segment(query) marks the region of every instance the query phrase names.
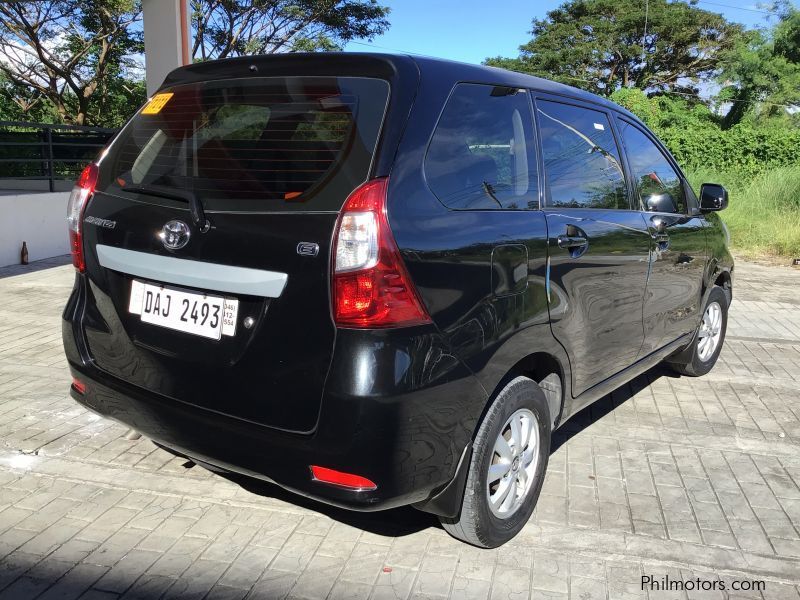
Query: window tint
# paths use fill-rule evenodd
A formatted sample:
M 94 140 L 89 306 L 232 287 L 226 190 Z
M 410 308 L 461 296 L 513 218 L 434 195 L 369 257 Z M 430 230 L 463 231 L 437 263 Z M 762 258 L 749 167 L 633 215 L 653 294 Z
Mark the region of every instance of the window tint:
M 458 84 L 451 95 L 439 121 L 426 156 L 424 168 L 430 188 L 445 205 L 454 209 L 538 209 L 538 184 L 529 99 L 525 90 L 476 84 Z
M 388 83 L 377 79 L 317 77 L 270 77 L 201 82 L 175 86 L 158 94 L 131 121 L 110 148 L 103 190 L 113 193 L 129 187 L 192 190 L 210 207 L 221 209 L 339 209 L 343 198 L 366 177 L 379 132 L 388 95 Z M 332 186 L 337 192 L 318 200 L 318 190 Z
M 686 213 L 686 200 L 681 179 L 656 144 L 640 129 L 624 121 L 619 121 L 621 134 L 641 202 L 645 210 L 659 212 Z
M 601 112 L 555 102 L 538 100 L 537 104 L 547 191 L 547 205 L 553 207 L 574 208 L 629 209 L 627 197 L 624 176 L 618 152 L 607 115 Z

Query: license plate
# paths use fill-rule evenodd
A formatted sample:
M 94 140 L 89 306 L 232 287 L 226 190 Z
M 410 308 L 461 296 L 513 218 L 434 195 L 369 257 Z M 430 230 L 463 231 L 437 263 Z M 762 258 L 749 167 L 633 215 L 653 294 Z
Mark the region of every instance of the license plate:
M 132 285 L 128 312 L 140 315 L 142 322 L 212 339 L 219 340 L 222 335 L 235 336 L 238 307 L 238 300 L 215 296 L 193 293 L 162 286 L 153 285 L 134 280 Z

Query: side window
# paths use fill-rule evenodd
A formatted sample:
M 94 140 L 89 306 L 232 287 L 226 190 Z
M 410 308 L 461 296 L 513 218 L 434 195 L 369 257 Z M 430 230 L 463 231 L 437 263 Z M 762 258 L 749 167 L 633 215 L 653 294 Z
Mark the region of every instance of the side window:
M 429 187 L 444 205 L 453 209 L 538 209 L 538 181 L 530 105 L 527 91 L 513 88 L 476 84 L 458 84 L 453 91 L 438 122 L 424 161 L 424 168 Z
M 618 120 L 623 141 L 627 154 L 635 184 L 644 210 L 655 212 L 686 213 L 686 199 L 681 179 L 659 148 L 648 136 L 637 127 L 625 121 Z
M 540 128 L 545 176 L 547 205 L 551 207 L 571 208 L 629 209 L 624 174 L 608 116 L 602 112 L 556 102 L 537 100 L 538 124 Z

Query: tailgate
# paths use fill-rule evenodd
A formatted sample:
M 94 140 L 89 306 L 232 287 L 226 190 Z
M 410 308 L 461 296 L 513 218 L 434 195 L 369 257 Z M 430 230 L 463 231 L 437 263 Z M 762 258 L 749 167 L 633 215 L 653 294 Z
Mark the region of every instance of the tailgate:
M 84 215 L 84 239 L 90 295 L 83 325 L 89 350 L 99 369 L 156 393 L 225 414 L 290 431 L 311 431 L 316 423 L 335 336 L 329 305 L 330 245 L 339 209 L 350 192 L 367 178 L 388 98 L 388 83 L 377 79 L 349 77 L 268 77 L 193 83 L 163 90 L 129 123 L 100 162 L 100 184 Z M 234 322 L 216 327 L 219 308 Z M 210 227 L 197 219 L 194 202 L 199 202 Z M 163 303 L 153 314 L 153 296 Z

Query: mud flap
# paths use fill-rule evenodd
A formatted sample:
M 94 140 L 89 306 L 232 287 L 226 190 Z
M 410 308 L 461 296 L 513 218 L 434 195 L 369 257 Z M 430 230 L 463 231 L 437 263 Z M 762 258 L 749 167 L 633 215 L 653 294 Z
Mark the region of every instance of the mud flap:
M 452 479 L 442 490 L 429 499 L 412 505 L 416 509 L 442 517 L 454 519 L 458 518 L 461 508 L 472 455 L 472 443 L 470 442 L 464 449 Z

